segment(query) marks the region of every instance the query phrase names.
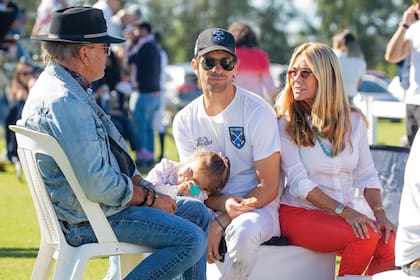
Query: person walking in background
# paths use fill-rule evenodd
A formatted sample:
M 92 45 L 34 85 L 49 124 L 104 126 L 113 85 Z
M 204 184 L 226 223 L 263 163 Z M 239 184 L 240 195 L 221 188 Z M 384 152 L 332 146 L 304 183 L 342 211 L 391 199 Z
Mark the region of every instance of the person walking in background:
M 219 194 L 229 178 L 230 172 L 230 163 L 229 159 L 220 154 L 214 152 L 202 150 L 197 150 L 184 162 L 177 162 L 166 159 L 164 159 L 151 170 L 145 179 L 154 184 L 155 188 L 158 192 L 166 194 L 174 198 L 178 195 L 182 195 L 194 197 L 203 201 L 212 195 Z
M 94 8 L 100 9 L 103 11 L 104 17 L 107 25 L 108 31 L 106 32 L 112 36 L 119 36 L 119 28 L 112 20 L 112 16 L 118 11 L 119 11 L 122 5 L 122 0 L 97 0 L 93 5 Z
M 229 26 L 228 31 L 234 35 L 236 46 L 236 51 L 239 62 L 238 63 L 238 69 L 234 79 L 234 83 L 239 86 L 261 96 L 272 104 L 279 90 L 275 85 L 272 77 L 270 73 L 270 62 L 268 54 L 262 49 L 259 46 L 256 34 L 248 24 L 241 22 L 235 22 Z
M 281 145 L 286 152 L 282 153 L 281 168 L 287 182 L 279 211 L 279 216 L 282 235 L 287 237 L 292 245 L 301 246 L 318 252 L 340 252 L 342 256 L 338 276 L 365 274 L 370 275 L 394 268 L 394 248 L 395 228 L 386 215 L 381 199 L 381 185 L 371 157 L 367 137 L 367 126 L 365 118 L 359 110 L 350 107 L 346 95 L 339 62 L 333 50 L 324 44 L 312 42 L 302 44 L 296 48 L 290 61 L 286 86 L 275 107 L 278 113 Z M 354 188 L 358 188 L 373 211 L 375 220 L 353 208 L 353 196 Z
M 53 136 L 66 154 L 87 197 L 100 205 L 119 241 L 155 248 L 154 252 L 136 266 L 125 279 L 159 279 L 164 280 L 177 278 L 205 280 L 206 274 L 206 250 L 209 221 L 208 211 L 201 202 L 190 198 L 180 197 L 175 201 L 167 195 L 159 194 L 153 189 L 153 185 L 141 176 L 129 154 L 128 148 L 124 140 L 105 112 L 97 105 L 90 87 L 92 82 L 102 78 L 111 43 L 120 43 L 124 40 L 108 35 L 106 24 L 102 10 L 89 7 L 71 7 L 53 12 L 49 34 L 33 36 L 32 39 L 41 40 L 42 56 L 46 66 L 33 87 L 23 109 L 22 116 L 17 125 Z M 91 242 L 95 242 L 96 238 L 85 214 L 65 177 L 51 157 L 40 157 L 38 163 L 66 240 L 70 245 L 75 247 Z
M 173 123 L 173 133 L 180 160 L 184 161 L 198 149 L 203 149 L 223 154 L 231 160 L 231 176 L 220 194 L 211 195 L 205 202 L 211 210 L 213 219 L 210 228 L 207 260 L 211 264 L 223 258 L 219 252 L 219 245 L 224 234 L 227 246 L 222 272 L 223 279 L 247 279 L 253 270 L 257 260 L 257 250 L 260 245 L 274 236 L 280 235 L 277 211 L 282 187 L 280 180 L 280 141 L 275 114 L 271 106 L 260 97 L 232 83 L 238 67 L 233 34 L 221 28 L 210 28 L 201 32 L 196 41 L 192 65 L 203 93 L 176 114 Z M 254 203 L 248 204 L 249 199 Z
M 155 115 L 154 122 L 154 127 L 158 134 L 159 138 L 160 150 L 159 161 L 161 161 L 164 156 L 165 148 L 165 139 L 166 129 L 164 121 L 164 115 L 166 107 L 167 102 L 166 101 L 166 90 L 165 92 L 166 76 L 165 69 L 168 64 L 168 57 L 166 52 L 163 48 L 161 35 L 159 32 L 155 32 L 154 35 L 156 44 L 160 52 L 161 58 L 161 63 L 160 86 L 160 105 L 158 110 Z
M 354 35 L 348 30 L 338 31 L 340 32 L 335 33 L 332 39 L 332 47 L 339 60 L 341 68 L 345 90 L 351 105 L 353 99 L 356 95 L 362 79 L 363 74 L 366 73 L 367 65 L 360 47 Z
M 112 16 L 111 20 L 116 32 L 115 36 L 125 38 L 126 42 L 123 44 L 115 44 L 112 46 L 112 50 L 116 56 L 121 68 L 124 73 L 128 71 L 126 63 L 125 54 L 127 50 L 127 46 L 131 45 L 131 38 L 125 35 L 133 30 L 133 25 L 140 22 L 142 14 L 140 8 L 138 4 L 130 4 L 129 6 L 120 9 L 117 13 Z
M 420 173 L 418 168 L 420 163 L 420 133 L 418 132 L 414 140 L 405 169 L 404 184 L 400 203 L 399 220 L 398 227 L 396 236 L 395 249 L 396 265 L 401 267 L 404 272 L 410 276 L 420 277 Z
M 140 158 L 137 162 L 139 167 L 151 167 L 155 164 L 154 155 L 155 148 L 154 141 L 155 137 L 153 124 L 155 115 L 160 106 L 160 86 L 161 64 L 161 55 L 153 36 L 151 23 L 145 22 L 141 22 L 136 26 L 139 36 L 138 40 L 143 42 L 139 45 L 137 44 L 133 47 L 138 49 L 136 53 L 131 50 L 128 59 L 128 64 L 136 66 L 130 69 L 135 69 L 134 76 L 136 84 L 133 86 L 133 90 L 139 93 L 131 96 L 130 103 L 134 104 L 133 113 L 133 117 L 141 138 L 141 145 Z
M 400 24 L 387 45 L 385 55 L 385 60 L 390 63 L 396 63 L 409 56 L 410 56 L 410 71 L 409 86 L 405 93 L 406 113 L 406 132 L 409 145 L 411 146 L 420 124 L 420 50 L 419 46 L 420 34 L 420 21 L 418 20 L 420 16 L 420 4 L 414 4 L 405 10 Z

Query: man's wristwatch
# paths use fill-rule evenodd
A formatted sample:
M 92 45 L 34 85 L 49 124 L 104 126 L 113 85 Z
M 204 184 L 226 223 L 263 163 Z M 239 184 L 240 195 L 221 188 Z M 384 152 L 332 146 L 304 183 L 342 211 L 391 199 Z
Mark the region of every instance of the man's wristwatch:
M 403 23 L 401 23 L 401 25 L 404 29 L 408 29 L 410 26 L 410 25 Z
M 345 205 L 341 203 L 340 203 L 334 211 L 336 215 L 337 215 L 341 217 L 345 208 Z

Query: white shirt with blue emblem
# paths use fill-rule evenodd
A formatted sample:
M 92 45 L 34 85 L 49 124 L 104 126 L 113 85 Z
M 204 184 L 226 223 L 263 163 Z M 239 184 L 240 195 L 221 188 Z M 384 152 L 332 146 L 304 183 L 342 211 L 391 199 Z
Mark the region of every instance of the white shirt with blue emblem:
M 254 188 L 258 183 L 254 166 L 254 162 L 268 157 L 274 153 L 280 151 L 280 142 L 279 131 L 275 114 L 270 105 L 259 96 L 241 88 L 237 87 L 234 99 L 222 112 L 215 116 L 208 116 L 203 107 L 203 97 L 201 96 L 193 101 L 181 110 L 176 116 L 173 123 L 173 133 L 181 162 L 198 149 L 204 149 L 222 153 L 231 160 L 231 176 L 222 192 L 226 195 L 231 194 L 242 196 Z M 272 202 L 278 206 L 278 199 Z

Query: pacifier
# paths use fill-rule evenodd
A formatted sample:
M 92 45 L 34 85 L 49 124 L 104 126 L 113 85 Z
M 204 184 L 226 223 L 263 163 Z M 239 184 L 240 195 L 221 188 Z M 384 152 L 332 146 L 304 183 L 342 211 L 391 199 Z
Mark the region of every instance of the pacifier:
M 201 190 L 200 190 L 199 186 L 198 186 L 194 184 L 193 183 L 189 192 L 190 194 L 195 196 L 199 195 Z

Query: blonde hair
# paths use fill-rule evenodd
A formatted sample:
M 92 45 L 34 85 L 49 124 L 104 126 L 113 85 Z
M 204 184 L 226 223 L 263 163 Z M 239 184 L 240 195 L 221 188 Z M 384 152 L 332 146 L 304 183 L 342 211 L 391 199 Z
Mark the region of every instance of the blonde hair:
M 345 148 L 346 138 L 346 132 L 349 132 L 349 141 L 351 146 L 351 135 L 350 106 L 345 91 L 339 62 L 333 50 L 325 44 L 314 42 L 309 42 L 301 45 L 296 48 L 292 56 L 289 67 L 293 66 L 299 57 L 303 57 L 316 78 L 318 82 L 318 86 L 314 102 L 311 107 L 304 101 L 297 101 L 294 99 L 290 76 L 286 80 L 286 85 L 281 97 L 276 102 L 275 108 L 279 118 L 283 117 L 287 117 L 286 131 L 292 140 L 299 146 L 308 146 L 313 147 L 315 143 L 316 132 L 320 134 L 322 138 L 327 138 L 332 144 L 332 156 L 339 155 Z
M 12 102 L 11 103 L 15 101 L 19 98 L 19 93 L 20 91 L 24 91 L 29 92 L 29 86 L 27 81 L 23 81 L 21 78 L 21 74 L 22 74 L 26 71 L 24 70 L 31 69 L 32 73 L 34 70 L 33 66 L 29 63 L 24 61 L 20 61 L 16 66 L 15 72 L 13 77 L 10 91 L 9 102 Z
M 222 155 L 215 152 L 203 150 L 196 150 L 190 157 L 186 162 L 192 162 L 198 160 L 202 163 L 202 166 L 206 175 L 211 181 L 211 190 L 210 190 L 212 194 L 220 193 L 220 192 L 228 181 L 230 174 L 230 160 Z

